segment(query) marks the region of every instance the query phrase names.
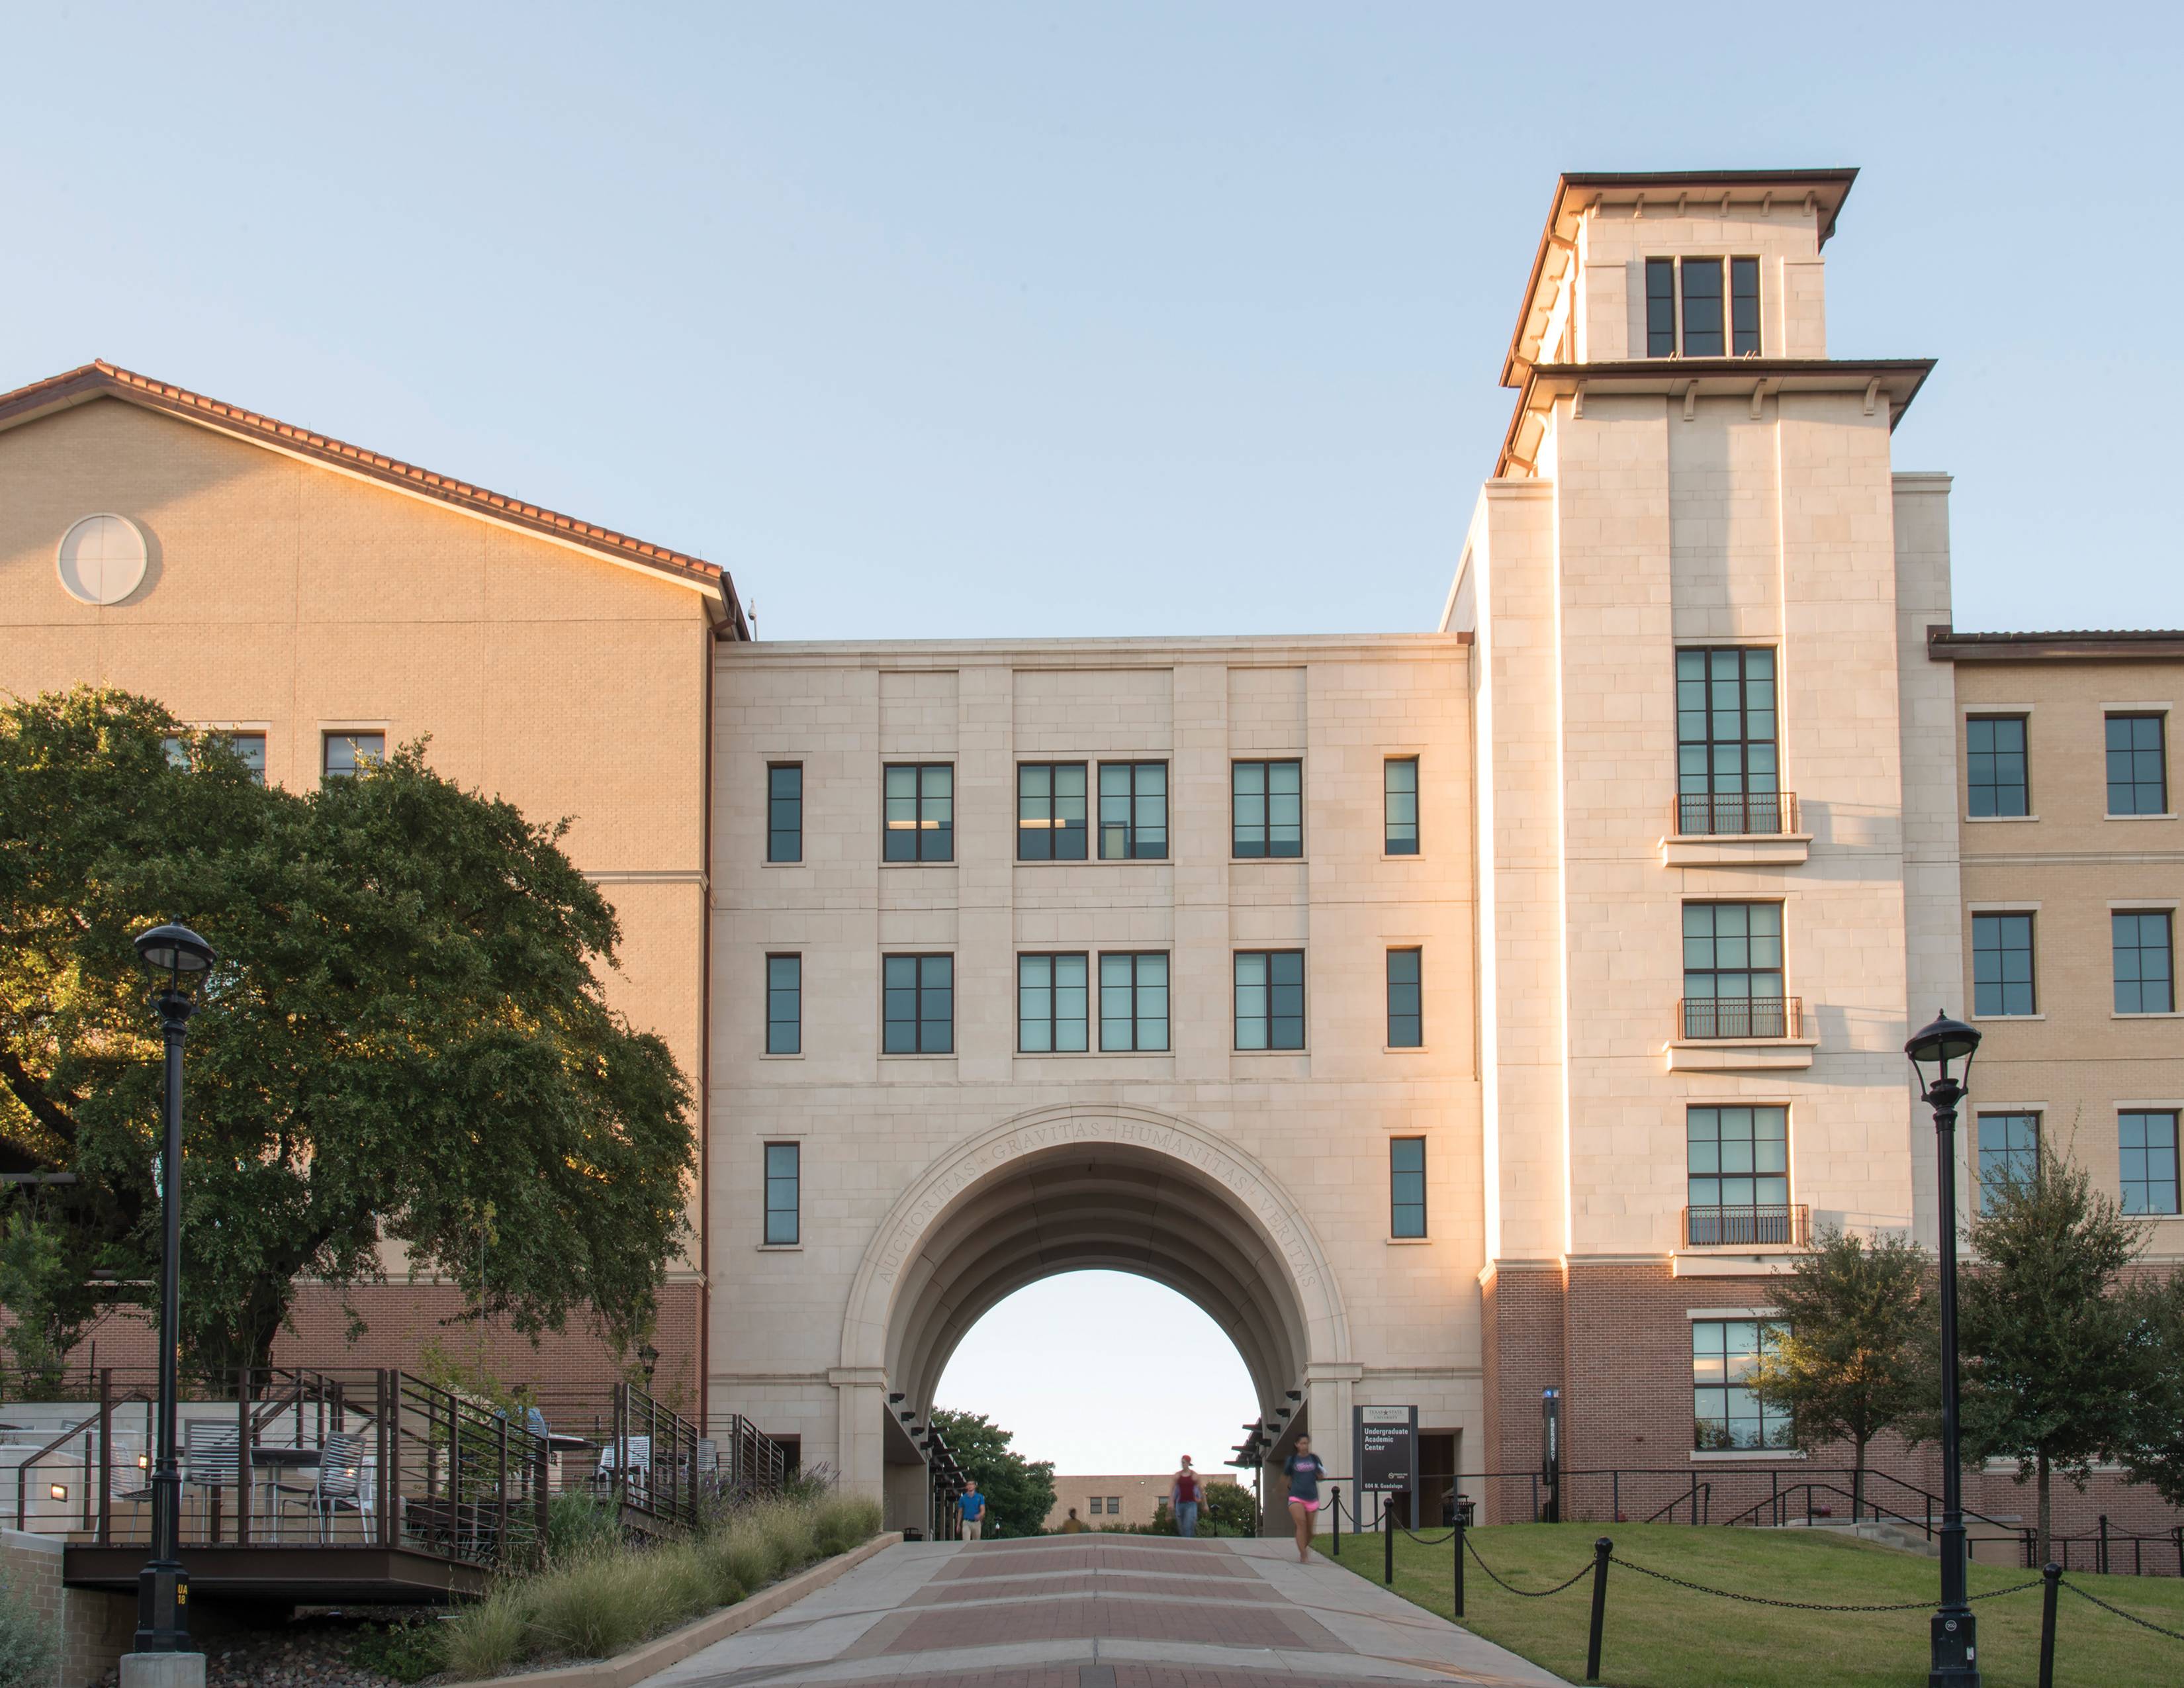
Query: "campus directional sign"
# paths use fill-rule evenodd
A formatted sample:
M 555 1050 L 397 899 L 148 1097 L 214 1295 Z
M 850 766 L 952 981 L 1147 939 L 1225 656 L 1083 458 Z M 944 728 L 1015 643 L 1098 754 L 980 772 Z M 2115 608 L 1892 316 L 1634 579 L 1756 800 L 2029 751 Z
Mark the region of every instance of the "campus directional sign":
M 1418 1408 L 1413 1406 L 1361 1406 L 1355 1408 L 1353 1470 L 1357 1474 L 1360 1518 L 1363 1519 L 1362 1498 L 1366 1494 L 1407 1496 L 1409 1504 L 1398 1511 L 1408 1513 L 1410 1527 L 1417 1527 L 1418 1442 Z

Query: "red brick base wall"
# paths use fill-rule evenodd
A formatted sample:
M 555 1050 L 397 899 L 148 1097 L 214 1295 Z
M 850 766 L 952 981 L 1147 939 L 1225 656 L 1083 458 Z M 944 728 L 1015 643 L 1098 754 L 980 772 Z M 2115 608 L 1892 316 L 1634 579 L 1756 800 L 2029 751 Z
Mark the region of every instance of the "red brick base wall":
M 1543 1440 L 1541 1390 L 1566 1382 L 1565 1299 L 1563 1271 L 1557 1267 L 1548 1269 L 1504 1269 L 1490 1279 L 1483 1300 L 1485 1342 L 1484 1379 L 1486 1418 L 1485 1446 L 1476 1455 L 1466 1449 L 1463 1463 L 1473 1469 L 1495 1473 L 1533 1473 L 1540 1468 Z M 1482 1522 L 1496 1523 L 1529 1518 L 1535 1490 L 1529 1479 L 1497 1478 L 1473 1487 L 1473 1498 L 1483 1501 Z

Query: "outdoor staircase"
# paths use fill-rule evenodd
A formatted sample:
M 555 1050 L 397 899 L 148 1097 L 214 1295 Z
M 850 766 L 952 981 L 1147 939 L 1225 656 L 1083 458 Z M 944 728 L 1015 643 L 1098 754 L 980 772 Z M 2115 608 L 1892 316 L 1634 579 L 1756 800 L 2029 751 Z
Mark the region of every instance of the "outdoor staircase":
M 1921 1529 L 1892 1520 L 1867 1520 L 1853 1524 L 1847 1520 L 1814 1520 L 1793 1519 L 1779 1527 L 1786 1529 L 1810 1529 L 1842 1535 L 1929 1558 L 1939 1557 L 1938 1544 L 1927 1539 Z

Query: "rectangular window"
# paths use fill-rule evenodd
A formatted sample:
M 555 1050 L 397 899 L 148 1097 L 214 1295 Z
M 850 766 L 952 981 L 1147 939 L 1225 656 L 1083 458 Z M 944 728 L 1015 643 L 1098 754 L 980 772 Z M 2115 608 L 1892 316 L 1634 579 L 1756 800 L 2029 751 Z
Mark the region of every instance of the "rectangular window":
M 2031 1015 L 2036 1012 L 2035 985 L 2032 915 L 2029 913 L 1974 914 L 1974 1013 L 1982 1016 Z
M 1687 1109 L 1687 1175 L 1688 1240 L 1693 1245 L 1791 1243 L 1787 1156 L 1787 1109 L 1784 1106 L 1695 1106 Z
M 800 1243 L 800 1145 L 791 1143 L 767 1143 L 764 1148 L 765 1188 L 764 1238 L 768 1245 L 793 1245 Z
M 1391 1235 L 1396 1239 L 1426 1237 L 1425 1140 L 1422 1136 L 1390 1139 Z
M 1987 1191 L 1997 1191 L 2008 1184 L 2028 1184 L 2038 1175 L 2039 1115 L 2028 1112 L 1980 1113 L 1977 1122 L 1978 1183 L 1984 1206 Z
M 1418 757 L 1386 758 L 1384 766 L 1384 852 L 1389 855 L 1417 855 L 1419 850 L 1418 807 Z
M 2160 714 L 2108 715 L 2105 722 L 2109 815 L 2164 814 L 2169 811 L 2166 793 L 2164 717 Z
M 1121 1497 L 1111 1496 L 1108 1499 L 1108 1515 L 1112 1516 L 1120 1516 L 1122 1509 Z
M 1762 350 L 1759 299 L 1759 260 L 1755 258 L 1731 259 L 1733 354 L 1736 355 L 1756 355 Z
M 1727 647 L 1680 649 L 1677 653 L 1678 829 L 1684 835 L 1777 833 L 1786 830 L 1779 782 L 1774 651 L 1768 649 Z
M 1156 762 L 1100 764 L 1100 856 L 1101 860 L 1159 860 L 1167 856 L 1167 764 Z
M 770 1055 L 793 1055 L 800 1053 L 801 957 L 795 954 L 769 955 L 766 958 L 766 1053 Z
M 946 955 L 889 955 L 883 958 L 883 1052 L 890 1054 L 952 1054 L 953 1010 L 952 956 Z
M 1104 954 L 1100 957 L 1100 1048 L 1106 1052 L 1159 1052 L 1169 1050 L 1169 956 L 1164 953 Z
M 1087 766 L 1083 763 L 1028 763 L 1017 766 L 1018 826 L 1017 855 L 1019 861 L 1084 861 L 1087 857 Z
M 2174 1111 L 2133 1111 L 2119 1115 L 2122 1212 L 2136 1215 L 2175 1214 L 2179 1212 L 2178 1151 L 2178 1115 Z
M 1786 1412 L 1762 1407 L 1748 1384 L 1770 1325 L 1761 1320 L 1692 1320 L 1695 1446 L 1702 1451 L 1792 1447 L 1792 1426 Z
M 1301 950 L 1236 952 L 1234 958 L 1234 1045 L 1239 1050 L 1301 1050 L 1305 1047 L 1304 953 Z
M 1680 260 L 1682 354 L 1687 357 L 1719 357 L 1724 354 L 1723 276 L 1720 259 L 1685 258 Z
M 1232 765 L 1233 854 L 1239 858 L 1297 857 L 1301 855 L 1301 762 L 1295 760 L 1236 762 Z
M 1100 1516 L 1104 1514 L 1104 1497 L 1095 1496 L 1089 1497 L 1088 1503 L 1088 1513 L 1093 1516 Z
M 1418 947 L 1390 949 L 1386 953 L 1386 988 L 1387 1045 L 1391 1048 L 1415 1048 L 1423 1046 L 1421 991 L 1422 952 Z
M 265 782 L 266 738 L 263 733 L 230 733 L 215 729 L 209 732 L 206 737 L 220 742 L 242 762 L 254 783 L 262 786 Z M 188 743 L 181 737 L 165 737 L 162 742 L 170 766 L 187 767 L 192 765 Z
M 1781 905 L 1773 903 L 1687 903 L 1683 907 L 1684 1036 L 1693 1039 L 1782 1037 L 1790 1035 L 1784 991 Z
M 802 857 L 803 767 L 798 763 L 779 763 L 768 765 L 768 833 L 766 861 L 771 863 L 799 863 Z
M 1026 1053 L 1083 1052 L 1088 1048 L 1088 957 L 1084 954 L 1021 954 L 1018 958 L 1019 1051 Z
M 324 734 L 322 777 L 327 779 L 348 777 L 384 760 L 385 737 L 382 732 L 335 732 Z
M 2175 1011 L 2170 915 L 2166 911 L 2128 911 L 2112 912 L 2114 1011 L 2119 1014 L 2168 1013 Z
M 1674 262 L 1672 259 L 1650 259 L 1646 261 L 1647 356 L 1658 358 L 1673 357 L 1676 354 Z
M 1974 817 L 2029 816 L 2030 812 L 2025 717 L 2019 716 L 1974 716 L 1967 721 L 1968 813 Z
M 950 764 L 889 765 L 885 769 L 884 842 L 883 860 L 891 862 L 944 862 L 952 861 L 953 767 Z

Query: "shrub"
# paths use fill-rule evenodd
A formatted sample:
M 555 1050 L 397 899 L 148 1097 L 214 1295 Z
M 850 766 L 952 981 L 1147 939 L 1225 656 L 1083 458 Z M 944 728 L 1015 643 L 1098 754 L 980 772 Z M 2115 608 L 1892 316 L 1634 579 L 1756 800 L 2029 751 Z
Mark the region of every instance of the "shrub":
M 877 1534 L 882 1523 L 882 1509 L 877 1502 L 835 1492 L 827 1495 L 813 1510 L 819 1554 L 826 1557 L 846 1552 Z
M 705 1540 L 705 1551 L 720 1582 L 736 1584 L 746 1591 L 757 1589 L 773 1579 L 778 1568 L 774 1550 L 757 1518 L 738 1514 L 732 1518 Z
M 592 1552 L 610 1549 L 620 1542 L 621 1534 L 617 1509 L 613 1504 L 582 1493 L 566 1492 L 554 1495 L 549 1504 L 545 1552 L 549 1564 L 557 1564 Z
M 404 1684 L 415 1684 L 442 1670 L 446 1663 L 446 1650 L 440 1624 L 433 1623 L 399 1623 L 385 1626 L 370 1626 L 359 1631 L 350 1643 L 347 1660 L 355 1669 L 374 1672 Z
M 0 1688 L 29 1688 L 51 1680 L 57 1657 L 54 1626 L 44 1621 L 3 1580 L 0 1579 Z
M 459 1611 L 441 1626 L 442 1646 L 447 1669 L 458 1679 L 467 1680 L 497 1676 L 525 1654 L 528 1630 L 526 1584 L 510 1580 L 499 1585 L 483 1599 Z

